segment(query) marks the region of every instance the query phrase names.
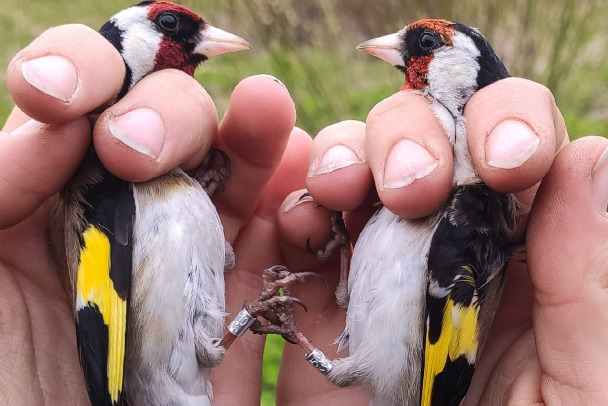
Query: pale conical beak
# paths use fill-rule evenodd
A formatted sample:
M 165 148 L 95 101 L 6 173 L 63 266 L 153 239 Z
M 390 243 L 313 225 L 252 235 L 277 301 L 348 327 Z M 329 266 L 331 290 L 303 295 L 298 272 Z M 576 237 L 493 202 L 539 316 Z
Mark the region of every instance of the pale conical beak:
M 398 32 L 369 40 L 358 45 L 356 49 L 377 57 L 395 66 L 404 66 L 405 64 L 400 49 L 402 38 L 400 33 Z
M 201 35 L 201 39 L 194 49 L 194 53 L 206 56 L 208 58 L 221 54 L 251 49 L 251 44 L 242 38 L 208 24 L 205 27 L 200 33 Z

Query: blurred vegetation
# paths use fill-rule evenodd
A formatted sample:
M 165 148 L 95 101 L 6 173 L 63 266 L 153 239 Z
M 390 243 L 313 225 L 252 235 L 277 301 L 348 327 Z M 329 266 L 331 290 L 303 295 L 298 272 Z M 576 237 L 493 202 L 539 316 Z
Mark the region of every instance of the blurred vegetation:
M 492 43 L 513 75 L 528 78 L 547 85 L 553 92 L 564 115 L 572 138 L 587 134 L 608 135 L 608 23 L 608 3 L 604 0 L 463 0 L 456 2 L 449 0 L 381 0 L 374 2 L 366 0 L 223 0 L 183 0 L 184 4 L 197 11 L 212 23 L 244 37 L 255 45 L 252 51 L 224 56 L 208 61 L 196 75 L 217 102 L 220 115 L 225 110 L 231 89 L 243 77 L 258 73 L 268 73 L 276 76 L 286 84 L 297 104 L 299 126 L 314 134 L 327 125 L 343 119 L 364 119 L 371 106 L 400 88 L 403 77 L 387 64 L 354 50 L 355 46 L 366 39 L 396 31 L 409 22 L 426 17 L 442 17 L 480 28 Z M 111 14 L 132 3 L 124 0 L 109 0 L 105 2 L 29 0 L 18 2 L 0 0 L 4 5 L 0 20 L 4 29 L 0 53 L 0 61 L 5 67 L 13 55 L 49 26 L 79 21 L 97 29 Z M 4 119 L 12 106 L 5 84 L 3 68 L 0 74 L 0 118 Z
M 486 35 L 513 75 L 539 81 L 551 89 L 566 120 L 571 138 L 589 134 L 608 135 L 608 5 L 605 0 L 462 0 L 457 2 L 449 0 L 380 0 L 373 2 L 366 0 L 215 0 L 183 0 L 184 4 L 203 15 L 211 23 L 248 39 L 254 46 L 253 51 L 222 56 L 205 63 L 196 76 L 216 101 L 221 116 L 225 110 L 231 90 L 243 77 L 259 73 L 272 74 L 285 83 L 296 102 L 299 126 L 314 134 L 327 125 L 346 118 L 364 120 L 371 106 L 399 89 L 403 81 L 401 74 L 387 64 L 356 51 L 355 46 L 364 40 L 396 31 L 406 24 L 420 18 L 441 17 L 478 27 Z M 57 0 L 27 0 L 19 2 L 0 0 L 1 9 L 0 20 L 3 31 L 0 47 L 0 64 L 6 67 L 13 55 L 49 26 L 77 22 L 97 28 L 116 11 L 132 3 L 128 1 L 112 0 L 100 2 Z M 272 338 L 265 357 L 263 405 L 273 405 L 273 392 L 282 345 L 281 340 Z M 5 85 L 5 69 L 0 70 L 0 118 L 3 122 L 13 105 Z

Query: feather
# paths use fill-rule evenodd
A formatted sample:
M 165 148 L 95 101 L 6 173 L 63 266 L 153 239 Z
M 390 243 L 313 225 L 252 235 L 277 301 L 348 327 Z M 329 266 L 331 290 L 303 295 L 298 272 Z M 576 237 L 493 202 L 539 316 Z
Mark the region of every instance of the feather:
M 124 372 L 125 350 L 127 346 L 128 303 L 130 294 L 132 267 L 132 234 L 135 215 L 135 203 L 130 185 L 106 172 L 103 182 L 94 185 L 87 190 L 83 196 L 88 203 L 84 208 L 84 220 L 85 228 L 77 234 L 80 245 L 76 275 L 75 297 L 76 301 L 76 331 L 80 360 L 92 405 L 96 406 L 120 404 L 124 383 Z
M 484 340 L 499 299 L 511 251 L 509 242 L 514 225 L 511 196 L 493 191 L 482 183 L 464 185 L 458 189 L 440 220 L 431 242 L 428 264 L 429 279 L 426 297 L 426 314 L 425 351 L 422 384 L 422 406 L 459 405 L 465 395 L 471 381 L 478 352 Z M 492 297 L 492 304 L 487 301 L 488 297 Z

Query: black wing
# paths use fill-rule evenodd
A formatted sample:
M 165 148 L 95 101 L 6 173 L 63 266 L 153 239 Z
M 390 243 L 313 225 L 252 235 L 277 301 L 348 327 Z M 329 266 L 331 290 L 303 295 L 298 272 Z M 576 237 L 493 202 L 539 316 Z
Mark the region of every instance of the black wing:
M 482 345 L 497 303 L 485 303 L 489 291 L 500 293 L 504 280 L 506 267 L 511 254 L 510 240 L 515 221 L 511 196 L 493 191 L 482 183 L 459 187 L 440 220 L 429 249 L 425 352 L 422 385 L 422 406 L 440 406 L 459 405 L 466 393 L 473 375 L 477 352 Z M 499 294 L 492 301 L 499 301 Z
M 92 406 L 112 406 L 121 404 L 124 384 L 124 364 L 126 345 L 128 305 L 131 287 L 133 227 L 135 215 L 135 203 L 131 185 L 104 171 L 103 182 L 91 186 L 85 193 L 87 205 L 82 205 L 86 226 L 80 236 L 76 289 L 76 327 L 79 356 L 89 396 Z

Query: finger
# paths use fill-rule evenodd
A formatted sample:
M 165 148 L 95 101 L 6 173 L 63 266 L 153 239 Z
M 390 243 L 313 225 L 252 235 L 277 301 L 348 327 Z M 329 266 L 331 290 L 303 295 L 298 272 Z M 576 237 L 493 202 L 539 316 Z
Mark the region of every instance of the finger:
M 318 203 L 336 210 L 353 210 L 362 204 L 373 184 L 373 180 L 365 154 L 365 124 L 357 121 L 344 121 L 325 128 L 315 137 L 310 159 L 310 167 L 307 178 L 307 189 Z
M 329 213 L 327 209 L 311 199 L 300 199 L 304 190 L 300 190 L 291 194 L 280 209 L 278 217 L 278 230 L 286 262 L 291 271 L 312 271 L 322 276 L 327 283 L 311 278 L 303 283 L 291 287 L 291 294 L 301 300 L 308 307 L 306 312 L 299 308 L 295 308 L 295 319 L 301 332 L 331 360 L 345 355 L 336 353 L 337 346 L 331 345 L 344 329 L 345 313 L 336 303 L 335 291 L 338 283 L 340 266 L 339 256 L 335 255 L 325 262 L 321 263 L 306 249 L 306 240 L 314 248 L 323 248 L 331 236 Z M 286 344 L 283 353 L 277 387 L 277 404 L 307 404 L 306 400 L 323 399 L 323 404 L 337 404 L 368 405 L 369 398 L 358 384 L 346 389 L 338 389 L 328 382 L 323 375 L 306 362 L 304 357 L 305 351 L 298 346 Z
M 120 55 L 112 45 L 97 32 L 83 25 L 72 24 L 49 29 L 14 57 L 9 65 L 7 73 L 7 82 L 10 93 L 17 105 L 29 116 L 39 121 L 49 123 L 59 123 L 74 120 L 115 98 L 122 86 L 125 75 L 125 66 Z
M 6 129 L 11 132 L 0 132 L 0 208 L 0 229 L 6 228 L 18 223 L 34 212 L 44 201 L 59 191 L 68 180 L 81 162 L 90 139 L 90 126 L 87 119 L 82 118 L 72 122 L 54 125 L 46 124 L 31 119 L 16 109 L 9 119 Z
M 310 271 L 318 273 L 325 279 L 326 283 L 312 279 L 292 287 L 290 292 L 308 307 L 306 314 L 302 309 L 295 308 L 295 316 L 299 328 L 308 339 L 331 359 L 337 358 L 344 354 L 336 354 L 336 346 L 332 344 L 344 328 L 345 312 L 337 306 L 335 292 L 339 279 L 340 264 L 338 251 L 328 260 L 322 263 L 308 251 L 307 246 L 317 249 L 324 249 L 328 241 L 333 237 L 331 227 L 329 210 L 311 198 L 303 197 L 306 190 L 302 189 L 291 193 L 280 208 L 277 220 L 279 237 L 285 262 L 292 272 Z M 277 404 L 306 404 L 306 399 L 323 399 L 325 404 L 340 404 L 365 405 L 369 403 L 369 398 L 358 384 L 346 389 L 339 389 L 330 384 L 320 373 L 305 361 L 303 348 L 293 345 L 286 345 L 283 353 L 277 389 Z M 348 148 L 352 147 L 351 139 L 346 137 L 334 144 Z M 357 178 L 357 169 L 348 166 L 333 173 L 352 171 L 353 178 Z M 322 132 L 328 135 L 343 124 L 334 128 L 330 127 Z M 319 179 L 317 186 L 324 185 L 325 179 Z M 318 175 L 320 177 L 332 177 L 332 173 Z M 332 140 L 327 140 L 331 150 Z M 314 145 L 311 156 L 315 156 Z M 327 191 L 320 189 L 321 195 Z M 338 130 L 335 134 L 340 137 Z M 323 140 L 320 145 L 327 141 Z
M 497 82 L 478 91 L 467 104 L 464 112 L 466 120 L 469 149 L 480 177 L 493 189 L 504 192 L 519 192 L 527 189 L 538 183 L 549 169 L 557 150 L 567 138 L 564 120 L 557 108 L 551 92 L 545 87 L 532 81 L 516 78 L 509 78 Z
M 528 262 L 535 295 L 534 321 L 537 351 L 544 377 L 541 383 L 544 393 L 551 393 L 555 399 L 578 399 L 578 403 L 606 403 L 605 378 L 608 371 L 608 356 L 605 351 L 608 334 L 608 300 L 605 293 L 607 284 L 608 256 L 606 249 L 608 238 L 608 216 L 606 212 L 608 201 L 608 140 L 598 137 L 587 137 L 573 142 L 560 151 L 553 165 L 541 184 L 530 217 L 527 247 Z
M 332 238 L 330 214 L 329 210 L 307 195 L 307 189 L 300 189 L 289 194 L 277 212 L 277 224 L 282 253 L 286 261 L 285 265 L 293 272 L 301 272 L 319 266 L 319 262 L 315 254 L 309 251 L 309 247 L 314 250 L 319 249 L 324 249 L 328 241 Z
M 238 84 L 232 93 L 228 109 L 220 125 L 218 147 L 226 152 L 230 158 L 232 173 L 225 190 L 213 198 L 222 218 L 226 232 L 228 241 L 234 241 L 239 230 L 246 224 L 256 208 L 261 194 L 270 179 L 274 174 L 282 157 L 295 122 L 295 107 L 292 99 L 284 85 L 274 78 L 267 75 L 260 75 L 247 78 Z M 284 194 L 272 213 L 273 217 L 286 194 Z
M 129 181 L 144 181 L 158 176 L 180 165 L 187 170 L 199 164 L 216 137 L 218 126 L 215 105 L 205 90 L 190 76 L 180 71 L 167 69 L 150 74 L 144 78 L 118 102 L 107 109 L 99 116 L 94 129 L 94 142 L 97 153 L 106 168 L 115 175 Z
M 284 263 L 280 255 L 276 227 L 276 212 L 288 193 L 303 187 L 308 164 L 308 157 L 312 140 L 304 131 L 296 129 L 291 135 L 282 161 L 261 195 L 256 198 L 257 206 L 254 214 L 240 231 L 233 245 L 236 256 L 236 263 L 234 268 L 226 272 L 226 305 L 229 315 L 228 322 L 241 310 L 244 301 L 250 302 L 259 296 L 261 284 L 261 274 L 264 269 L 279 263 Z M 214 388 L 214 405 L 255 404 L 259 401 L 260 375 L 264 342 L 264 338 L 247 333 L 231 346 L 222 364 L 213 370 L 212 377 Z
M 427 215 L 438 209 L 449 195 L 452 182 L 453 170 L 452 150 L 444 130 L 430 108 L 428 100 L 422 96 L 409 91 L 402 91 L 390 97 L 374 107 L 367 118 L 366 153 L 380 199 L 394 213 L 411 219 Z

